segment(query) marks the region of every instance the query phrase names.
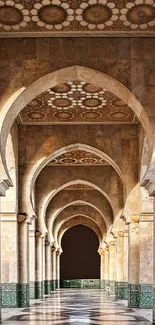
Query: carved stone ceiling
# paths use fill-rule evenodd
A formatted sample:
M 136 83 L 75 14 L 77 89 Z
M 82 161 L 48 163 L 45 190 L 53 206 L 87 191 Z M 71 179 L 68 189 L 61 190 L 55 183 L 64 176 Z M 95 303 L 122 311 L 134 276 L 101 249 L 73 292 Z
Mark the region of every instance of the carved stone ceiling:
M 94 188 L 88 185 L 84 184 L 75 184 L 71 185 L 65 188 L 65 190 L 94 190 Z M 78 204 L 80 203 L 75 203 Z
M 21 124 L 64 124 L 62 123 L 70 124 L 97 123 L 102 124 L 111 123 L 109 124 L 118 123 L 137 123 L 136 117 L 130 108 L 118 98 L 111 93 L 102 88 L 96 87 L 94 85 L 79 81 L 75 81 L 57 85 L 55 88 L 49 89 L 33 100 L 23 109 L 18 118 L 18 123 Z
M 88 0 L 86 1 L 80 0 L 8 0 L 0 1 L 0 36 L 2 37 L 21 36 L 46 36 L 51 35 L 56 36 L 77 36 L 81 35 L 85 36 L 114 35 L 118 36 L 119 35 L 151 35 L 155 34 L 155 0 L 117 0 L 113 1 L 109 0 Z
M 105 166 L 110 165 L 102 158 L 101 158 L 93 153 L 90 153 L 83 150 L 77 150 L 75 151 L 67 152 L 64 154 L 63 154 L 58 157 L 53 159 L 49 164 L 49 166 L 69 166 L 67 165 L 76 166 L 88 165 L 93 166 Z

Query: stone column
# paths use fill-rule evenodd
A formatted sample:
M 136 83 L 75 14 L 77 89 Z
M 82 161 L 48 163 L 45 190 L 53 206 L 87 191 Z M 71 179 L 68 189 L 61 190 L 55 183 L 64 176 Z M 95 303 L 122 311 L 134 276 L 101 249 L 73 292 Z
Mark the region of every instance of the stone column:
M 100 256 L 100 287 L 101 289 L 105 289 L 105 283 L 104 279 L 105 275 L 105 254 L 103 250 L 101 249 L 99 249 L 98 252 Z
M 19 271 L 19 284 L 17 285 L 18 299 L 18 307 L 25 307 L 29 306 L 29 225 L 25 215 L 18 215 L 18 241 Z
M 129 244 L 128 265 L 128 274 L 129 288 L 129 292 L 128 303 L 129 307 L 139 307 L 140 305 L 140 242 L 139 221 L 139 217 L 137 216 L 133 216 L 130 223 L 129 224 Z
M 109 279 L 110 289 L 110 293 L 111 295 L 115 295 L 115 290 L 116 274 L 116 246 L 114 241 L 110 241 L 112 242 L 109 242 Z
M 29 259 L 30 263 L 29 268 L 29 291 L 30 299 L 35 299 L 35 220 L 33 220 L 32 223 L 29 228 Z
M 105 285 L 104 289 L 106 292 L 107 288 L 107 284 L 109 284 L 109 247 L 106 247 L 104 250 L 104 281 Z
M 41 235 L 40 231 L 36 231 L 35 233 L 36 243 L 36 252 L 35 269 L 36 276 L 35 289 L 35 298 L 38 299 L 43 297 L 43 237 Z
M 128 225 L 125 225 L 124 240 L 124 299 L 128 300 Z
M 52 291 L 55 291 L 56 289 L 56 250 L 54 246 L 52 249 L 52 286 L 51 284 Z
M 51 290 L 51 286 L 52 272 L 52 262 L 51 247 L 50 242 L 46 240 L 45 243 L 45 294 L 50 294 Z
M 154 215 L 153 230 L 153 249 L 154 247 L 153 252 L 153 322 L 155 325 L 155 195 L 153 198 L 153 207 Z
M 18 291 L 17 293 L 18 285 L 18 230 L 17 215 L 14 213 L 1 213 L 1 259 L 2 263 L 1 268 L 2 293 L 2 307 L 10 308 L 17 307 L 18 307 Z
M 59 290 L 60 286 L 60 256 L 61 254 L 59 250 L 56 252 L 56 286 Z
M 43 296 L 45 293 L 45 282 L 46 278 L 45 273 L 46 272 L 45 269 L 45 238 L 43 238 L 43 254 L 42 263 L 43 267 L 42 265 L 43 269 Z
M 117 235 L 116 244 L 116 299 L 120 299 L 120 300 L 124 299 L 124 231 L 119 231 Z
M 140 217 L 140 307 L 143 308 L 152 308 L 153 304 L 153 292 L 152 288 L 153 280 L 153 215 L 151 214 L 142 214 Z

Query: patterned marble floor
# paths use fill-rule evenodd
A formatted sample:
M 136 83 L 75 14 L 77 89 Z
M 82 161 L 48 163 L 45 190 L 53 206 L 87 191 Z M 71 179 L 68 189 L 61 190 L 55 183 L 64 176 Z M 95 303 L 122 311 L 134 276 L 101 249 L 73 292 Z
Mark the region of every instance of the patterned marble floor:
M 19 310 L 14 313 L 14 310 L 8 314 L 8 319 L 4 320 L 4 325 L 58 325 L 56 324 L 67 325 L 71 324 L 76 325 L 83 324 L 102 325 L 100 324 L 108 325 L 112 325 L 116 324 L 120 325 L 133 325 L 136 323 L 142 325 L 150 325 L 151 323 L 143 316 L 139 314 L 134 310 L 126 307 L 125 303 L 113 301 L 114 299 L 105 297 L 102 291 L 96 290 L 82 290 L 78 289 L 74 290 L 67 289 L 63 290 L 57 291 L 46 297 L 43 300 L 35 301 L 32 303 L 31 307 Z

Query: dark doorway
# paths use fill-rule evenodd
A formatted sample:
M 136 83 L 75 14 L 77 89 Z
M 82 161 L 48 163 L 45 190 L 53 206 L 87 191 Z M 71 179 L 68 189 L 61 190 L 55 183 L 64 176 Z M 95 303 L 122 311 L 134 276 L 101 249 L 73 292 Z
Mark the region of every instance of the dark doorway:
M 100 279 L 100 257 L 97 251 L 99 247 L 99 243 L 98 238 L 94 231 L 87 227 L 82 225 L 77 225 L 67 230 L 62 239 L 62 246 L 63 252 L 61 256 L 60 272 L 62 280 L 67 279 Z

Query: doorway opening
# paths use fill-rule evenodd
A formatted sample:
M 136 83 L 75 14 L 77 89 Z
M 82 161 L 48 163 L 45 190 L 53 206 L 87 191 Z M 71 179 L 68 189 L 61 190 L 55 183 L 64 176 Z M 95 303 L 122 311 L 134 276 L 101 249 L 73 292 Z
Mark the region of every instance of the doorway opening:
M 99 241 L 97 236 L 94 231 L 86 226 L 81 225 L 77 225 L 67 230 L 62 239 L 62 246 L 63 252 L 61 256 L 60 265 L 60 271 L 61 287 L 78 287 L 82 288 L 87 287 L 98 287 L 99 283 L 100 275 L 100 256 L 98 252 L 99 245 Z

